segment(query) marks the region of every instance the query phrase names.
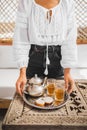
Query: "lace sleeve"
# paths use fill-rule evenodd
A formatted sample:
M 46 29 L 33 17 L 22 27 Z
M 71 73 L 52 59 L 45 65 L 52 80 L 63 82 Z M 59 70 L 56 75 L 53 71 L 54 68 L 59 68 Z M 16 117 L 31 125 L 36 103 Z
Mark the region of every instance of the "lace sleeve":
M 28 23 L 27 8 L 27 0 L 20 0 L 19 2 L 17 14 L 16 23 L 14 32 L 13 45 L 13 49 L 15 61 L 17 62 L 18 68 L 27 67 L 28 63 L 28 57 L 29 59 L 28 55 L 30 47 L 29 43 L 28 30 Z
M 77 35 L 77 28 L 75 16 L 74 9 L 74 5 L 73 0 L 71 0 L 71 2 L 69 4 L 69 8 L 67 18 L 67 34 L 66 39 L 63 44 L 62 43 L 61 50 L 62 58 L 61 63 L 64 68 L 71 68 L 76 66 L 77 62 L 77 47 L 76 43 Z

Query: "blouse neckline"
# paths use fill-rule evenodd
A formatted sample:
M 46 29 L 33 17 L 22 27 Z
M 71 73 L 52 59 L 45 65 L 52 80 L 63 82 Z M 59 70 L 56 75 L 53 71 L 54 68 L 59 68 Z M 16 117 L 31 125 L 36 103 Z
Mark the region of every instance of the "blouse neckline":
M 60 0 L 60 2 L 55 6 L 51 8 L 49 8 L 49 9 L 35 2 L 35 0 L 33 0 L 33 3 L 37 6 L 41 8 L 45 11 L 47 11 L 52 10 L 52 11 L 59 7 L 61 4 L 62 0 Z

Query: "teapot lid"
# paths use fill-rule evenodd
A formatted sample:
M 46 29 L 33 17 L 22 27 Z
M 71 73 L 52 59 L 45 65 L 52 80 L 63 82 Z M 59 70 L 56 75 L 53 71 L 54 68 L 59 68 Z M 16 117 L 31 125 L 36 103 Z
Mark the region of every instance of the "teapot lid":
M 37 76 L 37 74 L 35 74 L 35 76 L 29 80 L 29 83 L 34 84 L 38 84 L 42 83 L 42 79 Z

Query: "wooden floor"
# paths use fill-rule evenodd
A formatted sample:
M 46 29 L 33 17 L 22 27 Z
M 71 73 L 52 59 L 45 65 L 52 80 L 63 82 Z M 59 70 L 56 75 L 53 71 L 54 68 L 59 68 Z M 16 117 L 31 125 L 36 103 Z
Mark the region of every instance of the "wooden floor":
M 2 128 L 2 122 L 6 113 L 7 110 L 10 104 L 11 100 L 9 99 L 0 99 L 0 130 L 2 130 L 1 126 Z
M 9 107 L 11 100 L 9 99 L 1 99 L 0 97 L 0 109 L 5 108 L 3 109 L 7 109 Z
M 0 130 L 2 130 L 1 126 L 2 128 L 2 122 L 6 113 L 7 109 L 0 109 Z

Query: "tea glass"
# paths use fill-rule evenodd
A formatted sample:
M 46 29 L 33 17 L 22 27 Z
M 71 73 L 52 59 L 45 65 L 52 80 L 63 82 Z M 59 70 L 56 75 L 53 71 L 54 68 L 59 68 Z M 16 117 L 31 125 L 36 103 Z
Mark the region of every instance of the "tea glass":
M 54 95 L 55 87 L 55 79 L 48 79 L 47 82 L 47 95 L 52 96 Z
M 65 88 L 65 87 L 64 83 L 55 83 L 55 90 L 54 95 L 55 101 L 59 101 L 60 102 L 64 101 Z

